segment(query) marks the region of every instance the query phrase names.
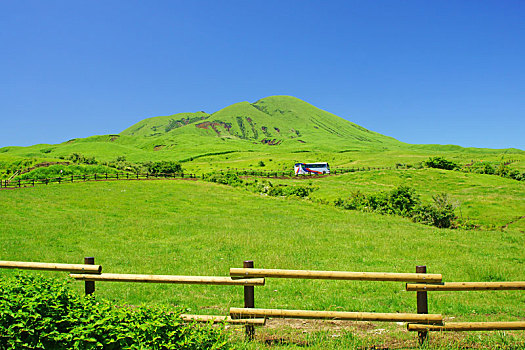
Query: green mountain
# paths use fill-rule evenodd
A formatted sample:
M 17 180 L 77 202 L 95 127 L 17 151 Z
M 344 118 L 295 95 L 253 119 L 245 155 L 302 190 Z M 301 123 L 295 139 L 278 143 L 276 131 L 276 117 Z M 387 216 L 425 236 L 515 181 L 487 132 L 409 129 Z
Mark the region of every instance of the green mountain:
M 242 102 L 231 105 L 212 114 L 208 114 L 204 112 L 175 114 L 176 115 L 148 118 L 124 130 L 120 135 L 129 136 L 142 136 L 176 141 L 177 137 L 186 134 L 197 135 L 214 139 L 242 140 L 270 146 L 277 146 L 283 144 L 293 145 L 310 143 L 314 145 L 324 145 L 327 140 L 346 143 L 397 144 L 396 140 L 366 129 L 332 114 L 317 108 L 299 99 L 288 96 L 272 96 L 260 100 L 254 103 Z
M 466 162 L 476 158 L 495 159 L 506 153 L 523 155 L 524 151 L 514 150 L 467 149 L 457 146 L 423 145 L 410 145 L 369 130 L 294 97 L 286 96 L 271 96 L 252 103 L 246 102 L 237 103 L 210 114 L 204 112 L 184 113 L 145 119 L 118 134 L 95 136 L 71 140 L 55 145 L 41 144 L 28 147 L 5 147 L 0 149 L 0 164 L 31 158 L 34 162 L 58 160 L 76 153 L 102 161 L 113 161 L 118 158 L 134 162 L 165 160 L 185 161 L 185 169 L 204 171 L 212 165 L 217 168 L 233 167 L 238 168 L 255 166 L 263 158 L 279 160 L 266 168 L 288 169 L 293 162 L 330 160 L 335 166 L 392 166 L 399 163 L 413 163 L 423 160 L 430 155 L 447 154 L 459 161 Z

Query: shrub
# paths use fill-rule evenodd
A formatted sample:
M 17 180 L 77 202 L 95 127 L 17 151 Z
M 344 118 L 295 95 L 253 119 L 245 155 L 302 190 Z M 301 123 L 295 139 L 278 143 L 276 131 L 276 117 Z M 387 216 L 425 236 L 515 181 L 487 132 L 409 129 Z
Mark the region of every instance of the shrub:
M 283 192 L 286 196 L 295 196 L 304 198 L 309 196 L 309 194 L 315 190 L 315 188 L 311 186 L 285 186 Z
M 409 216 L 413 210 L 419 202 L 419 197 L 416 193 L 414 189 L 407 186 L 401 185 L 393 190 L 389 195 L 388 200 L 389 205 L 395 214 L 398 214 L 404 216 Z
M 491 175 L 495 174 L 495 170 L 493 166 L 491 164 L 487 163 L 483 163 L 483 164 L 481 167 L 479 172 L 482 174 L 487 174 Z
M 266 193 L 270 196 L 283 196 L 283 187 L 281 186 L 275 186 L 277 187 L 273 187 L 269 188 L 267 192 Z
M 367 194 L 357 191 L 351 194 L 348 199 L 344 200 L 340 198 L 335 201 L 334 205 L 341 207 L 345 209 L 367 211 L 375 211 L 386 214 L 392 214 L 406 216 L 410 216 L 412 211 L 419 202 L 419 198 L 414 189 L 402 185 L 389 192 L 382 192 Z
M 204 175 L 204 179 L 211 182 L 219 183 L 228 185 L 233 186 L 239 186 L 243 184 L 243 180 L 239 178 L 238 174 L 232 173 L 224 173 L 226 174 L 218 173 L 210 173 L 212 174 L 208 174 Z
M 424 165 L 430 168 L 435 168 L 449 170 L 453 170 L 459 167 L 458 166 L 457 164 L 442 157 L 436 156 L 438 157 L 430 157 L 426 162 L 425 160 Z
M 84 164 L 93 165 L 98 164 L 98 161 L 94 158 L 96 157 L 87 157 L 81 154 L 77 153 L 73 153 L 67 157 L 61 159 L 68 159 L 77 164 Z
M 419 205 L 413 212 L 412 217 L 413 221 L 435 226 L 441 228 L 449 228 L 453 227 L 454 222 L 457 218 L 455 211 L 456 205 L 450 199 L 446 193 L 442 193 L 437 195 L 433 196 L 433 203 Z
M 314 191 L 316 188 L 312 186 L 296 186 L 278 185 L 280 186 L 270 187 L 266 193 L 270 196 L 294 196 L 303 198 L 308 197 L 310 193 Z
M 441 228 L 447 228 L 451 227 L 455 224 L 456 216 L 454 211 L 456 207 L 450 200 L 446 194 L 441 194 L 434 196 L 432 204 L 421 204 L 419 197 L 415 190 L 407 186 L 402 185 L 389 192 L 381 192 L 369 194 L 364 194 L 359 191 L 354 192 L 346 199 L 339 198 L 334 201 L 335 206 L 350 210 L 358 210 L 368 212 L 376 212 L 384 214 L 389 214 L 398 215 L 406 217 L 412 217 L 413 221 L 435 226 Z
M 181 166 L 178 162 L 172 161 L 159 161 L 157 162 L 150 162 L 144 163 L 144 167 L 146 167 L 147 171 L 154 174 L 171 174 L 180 173 L 183 171 Z
M 110 168 L 102 165 L 65 165 L 58 164 L 50 166 L 38 168 L 26 173 L 19 176 L 15 179 L 44 179 L 49 178 L 64 177 L 74 175 L 82 175 L 110 173 L 116 173 L 115 169 Z
M 158 307 L 129 307 L 117 306 L 97 297 L 82 297 L 71 291 L 70 283 L 36 276 L 20 275 L 10 279 L 0 278 L 0 349 L 7 349 L 164 349 L 228 349 L 224 333 L 220 327 L 213 327 L 209 324 L 201 325 L 193 323 L 189 324 L 183 323 L 179 316 L 183 309 L 168 311 Z

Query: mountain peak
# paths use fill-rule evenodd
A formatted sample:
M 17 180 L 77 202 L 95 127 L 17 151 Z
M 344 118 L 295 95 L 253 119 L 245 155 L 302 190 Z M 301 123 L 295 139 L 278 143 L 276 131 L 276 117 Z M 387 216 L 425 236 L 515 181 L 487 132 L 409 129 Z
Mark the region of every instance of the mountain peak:
M 146 119 L 123 131 L 121 135 L 155 137 L 161 137 L 169 135 L 173 137 L 190 134 L 196 136 L 243 140 L 266 145 L 280 145 L 284 143 L 336 144 L 342 141 L 346 143 L 361 142 L 381 144 L 397 142 L 393 139 L 373 132 L 316 107 L 296 97 L 283 95 L 276 95 L 263 98 L 253 103 L 241 102 L 233 104 L 211 114 L 202 112 L 192 113 L 181 113 L 173 115 Z

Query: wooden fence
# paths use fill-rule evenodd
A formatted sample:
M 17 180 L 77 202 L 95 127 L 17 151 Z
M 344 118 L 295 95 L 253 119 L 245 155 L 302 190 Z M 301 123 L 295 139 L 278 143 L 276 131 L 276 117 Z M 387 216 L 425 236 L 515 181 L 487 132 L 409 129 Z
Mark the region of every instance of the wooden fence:
M 117 172 L 115 173 L 101 173 L 78 175 L 67 175 L 50 178 L 26 179 L 18 179 L 0 180 L 0 190 L 5 189 L 13 189 L 33 187 L 37 185 L 42 185 L 85 182 L 92 181 L 141 180 L 164 179 L 196 179 L 198 176 L 192 173 L 178 173 L 174 174 L 152 173 L 139 173 Z M 222 174 L 234 174 L 238 176 L 250 176 L 272 178 L 294 177 L 300 179 L 308 179 L 327 176 L 323 174 L 307 174 L 297 175 L 292 171 L 270 171 L 246 169 L 231 169 L 229 170 L 218 170 Z M 332 175 L 342 174 L 352 172 L 379 170 L 386 170 L 390 168 L 363 167 L 359 168 L 336 168 L 331 171 Z
M 313 173 L 296 175 L 293 170 L 285 171 L 258 170 L 252 169 L 236 169 L 220 170 L 218 171 L 222 174 L 232 173 L 241 176 L 252 176 L 272 178 L 291 177 L 298 178 L 302 178 L 306 179 L 314 177 L 326 176 L 328 174 L 315 174 Z M 353 167 L 351 168 L 335 168 L 330 170 L 330 175 L 335 175 L 348 173 L 353 172 L 369 171 L 380 170 L 391 170 L 391 167 Z
M 34 187 L 38 185 L 61 184 L 66 183 L 96 181 L 115 181 L 120 180 L 124 181 L 133 180 L 173 179 L 196 179 L 196 174 L 179 173 L 173 174 L 149 173 L 127 173 L 117 172 L 115 173 L 111 173 L 75 175 L 67 175 L 51 178 L 28 179 L 4 180 L 0 180 L 0 189 L 12 189 L 30 187 Z
M 85 295 L 93 294 L 95 290 L 95 282 L 124 282 L 188 284 L 244 286 L 244 308 L 230 307 L 229 316 L 219 315 L 181 315 L 182 319 L 193 322 L 225 322 L 245 325 L 247 338 L 253 339 L 255 335 L 255 326 L 263 326 L 268 318 L 292 318 L 391 322 L 406 322 L 408 331 L 417 331 L 420 344 L 428 340 L 428 331 L 466 331 L 525 330 L 525 321 L 505 322 L 444 322 L 442 314 L 428 314 L 427 291 L 470 291 L 493 290 L 525 290 L 525 282 L 442 282 L 442 274 L 426 274 L 426 266 L 416 266 L 416 273 L 357 272 L 268 269 L 255 269 L 252 261 L 243 261 L 243 268 L 230 268 L 230 276 L 192 276 L 124 274 L 102 273 L 102 266 L 94 264 L 94 257 L 86 257 L 83 264 L 66 264 L 10 261 L 0 261 L 0 268 L 8 268 L 70 272 L 70 277 L 85 283 Z M 391 313 L 303 310 L 267 309 L 255 308 L 254 286 L 265 286 L 266 278 L 312 279 L 337 280 L 350 280 L 392 282 L 407 282 L 406 291 L 416 291 L 417 313 Z

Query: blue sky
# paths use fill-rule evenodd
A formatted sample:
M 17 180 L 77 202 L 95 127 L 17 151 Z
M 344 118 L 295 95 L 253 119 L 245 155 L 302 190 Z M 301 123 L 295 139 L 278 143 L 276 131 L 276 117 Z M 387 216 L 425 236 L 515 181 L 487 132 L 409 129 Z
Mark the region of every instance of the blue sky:
M 119 132 L 146 117 L 198 111 L 214 112 L 235 102 L 256 100 L 272 95 L 291 95 L 370 129 L 409 143 L 435 143 L 477 147 L 525 149 L 525 1 L 139 1 L 16 1 L 0 2 L 0 146 L 63 142 L 72 138 Z

